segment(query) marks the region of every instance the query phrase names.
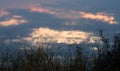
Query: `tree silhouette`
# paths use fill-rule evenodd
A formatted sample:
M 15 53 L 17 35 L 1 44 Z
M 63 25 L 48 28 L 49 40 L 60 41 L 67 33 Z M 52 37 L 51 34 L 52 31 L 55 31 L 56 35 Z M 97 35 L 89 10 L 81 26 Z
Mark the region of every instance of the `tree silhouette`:
M 99 53 L 98 58 L 93 69 L 93 71 L 120 71 L 120 34 L 117 34 L 115 35 L 113 40 L 115 40 L 111 43 L 113 44 L 112 46 L 109 42 L 109 38 L 108 40 L 105 36 L 104 37 L 102 32 L 100 32 L 100 33 L 101 39 L 103 43 L 103 45 L 102 49 L 97 53 Z M 102 47 L 97 47 L 100 48 Z M 111 46 L 113 47 L 110 47 Z

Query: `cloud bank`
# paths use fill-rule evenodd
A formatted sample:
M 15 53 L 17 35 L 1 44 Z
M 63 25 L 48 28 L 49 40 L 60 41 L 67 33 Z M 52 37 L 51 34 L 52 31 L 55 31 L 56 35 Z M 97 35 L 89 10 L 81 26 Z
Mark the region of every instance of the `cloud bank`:
M 94 43 L 96 41 L 94 40 L 99 38 L 95 38 L 92 36 L 95 34 L 92 33 L 75 30 L 67 31 L 61 30 L 63 31 L 57 30 L 56 30 L 48 28 L 37 28 L 35 29 L 34 29 L 32 33 L 31 32 L 30 37 L 23 38 L 28 41 L 29 41 L 33 42 L 31 43 L 35 45 L 41 43 L 59 43 L 74 44 L 78 44 L 84 42 L 90 43 Z
M 58 9 L 49 8 L 39 7 L 33 7 L 29 10 L 32 12 L 44 13 L 56 16 L 56 17 L 60 18 L 73 19 L 73 20 L 76 19 L 82 19 L 80 18 L 86 19 L 100 21 L 105 22 L 111 24 L 118 24 L 118 23 L 113 15 L 112 15 L 108 13 L 99 12 L 94 14 L 94 13 L 85 12 L 81 11 L 70 10 Z

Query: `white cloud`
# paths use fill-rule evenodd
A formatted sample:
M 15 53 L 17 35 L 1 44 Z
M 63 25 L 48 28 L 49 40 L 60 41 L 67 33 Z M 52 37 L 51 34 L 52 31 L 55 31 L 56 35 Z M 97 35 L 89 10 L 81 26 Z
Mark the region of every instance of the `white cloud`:
M 28 21 L 22 18 L 24 17 L 15 15 L 11 17 L 11 18 L 4 21 L 0 21 L 0 26 L 5 26 L 3 27 L 11 26 L 20 25 L 18 24 L 26 23 Z
M 31 43 L 36 45 L 38 43 L 59 43 L 74 44 L 78 44 L 84 42 L 90 43 L 94 43 L 95 39 L 93 39 L 93 35 L 95 35 L 93 33 L 85 32 L 76 30 L 64 31 L 65 30 L 61 31 L 48 28 L 36 28 L 38 29 L 34 29 L 32 33 L 31 32 L 30 37 L 23 38 L 26 39 L 24 40 L 31 41 Z
M 81 11 L 70 10 L 60 9 L 47 8 L 41 7 L 33 7 L 29 10 L 32 12 L 46 13 L 52 15 L 53 15 L 59 18 L 65 18 L 74 20 L 77 19 L 82 19 L 80 18 L 86 19 L 100 21 L 105 22 L 111 24 L 118 24 L 118 23 L 113 15 L 112 15 L 108 13 L 99 12 L 94 14 L 94 13 L 85 12 Z

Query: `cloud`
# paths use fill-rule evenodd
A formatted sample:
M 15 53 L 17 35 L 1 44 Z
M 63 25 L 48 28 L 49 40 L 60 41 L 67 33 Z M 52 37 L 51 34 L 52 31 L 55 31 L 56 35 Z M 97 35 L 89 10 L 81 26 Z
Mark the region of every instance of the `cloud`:
M 11 17 L 11 18 L 4 21 L 0 21 L 0 26 L 5 26 L 3 27 L 11 26 L 20 25 L 18 24 L 26 23 L 28 21 L 22 18 L 24 17 L 15 15 Z
M 68 21 L 64 23 L 66 26 L 73 26 L 78 24 L 78 22 L 76 21 Z
M 63 18 L 70 19 L 74 20 L 83 18 L 84 19 L 94 20 L 99 21 L 105 22 L 111 24 L 118 24 L 118 23 L 113 15 L 112 15 L 108 13 L 99 12 L 95 14 L 93 13 L 86 12 L 73 10 L 58 9 L 49 8 L 39 7 L 33 7 L 29 10 L 32 12 L 46 13 L 47 14 L 53 15 L 59 18 Z
M 23 43 L 25 42 L 21 39 L 7 39 L 3 41 L 5 43 L 3 44 L 10 45 L 12 43 Z
M 29 10 L 32 12 L 37 12 L 42 13 L 53 14 L 53 15 L 58 14 L 56 12 L 51 10 L 51 9 L 40 7 L 33 7 Z
M 96 20 L 105 22 L 111 24 L 118 24 L 118 23 L 115 19 L 115 17 L 110 15 L 106 13 L 101 13 L 91 14 L 93 13 L 80 12 L 82 18 L 87 19 Z
M 59 9 L 49 8 L 45 8 L 41 6 L 39 7 L 34 7 L 30 8 L 30 11 L 33 12 L 44 13 L 56 16 L 56 17 L 61 18 L 74 19 L 82 18 L 78 15 L 79 13 L 75 11 L 70 10 L 72 11 L 68 11 L 63 9 Z
M 31 41 L 31 43 L 35 45 L 41 43 L 59 43 L 74 44 L 78 44 L 83 42 L 94 43 L 95 39 L 91 36 L 95 35 L 92 33 L 75 30 L 66 31 L 64 30 L 59 31 L 61 30 L 56 30 L 48 28 L 35 28 L 37 29 L 33 29 L 33 31 L 30 35 L 30 37 L 23 38 L 26 39 L 24 40 Z
M 10 13 L 6 11 L 2 10 L 0 10 L 0 17 L 2 17 L 10 15 Z
M 18 18 L 19 19 L 23 17 L 21 16 L 15 15 L 11 16 L 14 18 Z

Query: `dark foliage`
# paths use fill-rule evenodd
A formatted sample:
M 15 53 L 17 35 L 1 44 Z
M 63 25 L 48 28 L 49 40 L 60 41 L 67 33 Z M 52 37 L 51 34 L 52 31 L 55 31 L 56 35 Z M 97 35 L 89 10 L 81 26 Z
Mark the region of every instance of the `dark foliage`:
M 99 53 L 98 59 L 96 61 L 93 71 L 120 71 L 120 34 L 118 34 L 114 36 L 114 41 L 110 44 L 114 44 L 112 45 L 110 45 L 109 41 L 102 33 L 102 31 L 100 35 L 100 36 L 103 43 L 102 45 L 103 45 L 102 49 L 100 49 L 98 53 Z M 100 47 L 96 46 L 99 48 L 102 48 Z
M 69 54 L 68 55 L 60 56 L 59 57 L 54 54 L 56 54 L 52 49 L 48 48 L 47 50 L 43 49 L 45 47 L 41 47 L 36 50 L 30 49 L 23 49 L 23 50 L 16 53 L 13 52 L 8 49 L 6 52 L 7 53 L 1 53 L 0 60 L 0 71 L 120 71 L 120 34 L 115 35 L 113 39 L 113 43 L 112 41 L 111 43 L 107 37 L 103 35 L 102 31 L 100 31 L 100 35 L 102 43 L 101 46 L 96 45 L 96 46 L 98 49 L 98 57 L 93 59 L 87 57 L 91 57 L 88 55 L 84 54 L 83 50 L 81 46 L 77 46 L 73 49 L 76 49 L 76 54 L 75 52 L 74 57 L 69 51 Z

